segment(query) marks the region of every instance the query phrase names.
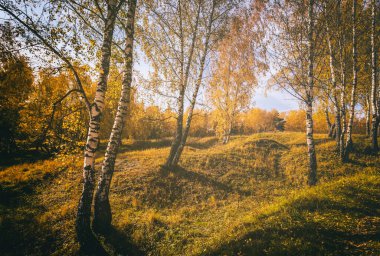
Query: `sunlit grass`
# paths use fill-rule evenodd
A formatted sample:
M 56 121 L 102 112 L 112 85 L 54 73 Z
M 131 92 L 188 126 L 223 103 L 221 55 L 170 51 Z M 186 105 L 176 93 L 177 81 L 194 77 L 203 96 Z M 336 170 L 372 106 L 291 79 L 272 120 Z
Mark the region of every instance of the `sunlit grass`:
M 375 238 L 379 228 L 380 193 L 379 188 L 379 157 L 363 153 L 368 141 L 363 137 L 354 137 L 355 141 L 364 141 L 357 144 L 358 150 L 352 154 L 352 162 L 341 164 L 334 151 L 335 144 L 324 135 L 316 135 L 320 185 L 309 189 L 306 184 L 307 170 L 307 159 L 304 133 L 282 133 L 268 133 L 233 137 L 228 145 L 219 144 L 215 138 L 191 138 L 180 162 L 180 168 L 169 170 L 160 169 L 169 151 L 170 143 L 157 141 L 147 142 L 125 141 L 116 166 L 110 196 L 113 215 L 113 225 L 119 233 L 119 242 L 131 243 L 149 255 L 200 255 L 204 254 L 223 255 L 302 254 L 309 254 L 315 251 L 324 255 L 375 253 L 379 248 L 379 242 Z M 81 189 L 81 157 L 66 156 L 30 164 L 12 166 L 0 172 L 2 192 L 14 200 L 5 200 L 1 207 L 1 230 L 7 253 L 34 254 L 76 254 L 78 249 L 74 229 L 75 212 Z M 113 254 L 118 254 L 111 244 L 105 242 L 105 247 Z M 31 184 L 29 190 L 21 189 L 25 184 Z M 101 164 L 101 152 L 97 163 Z

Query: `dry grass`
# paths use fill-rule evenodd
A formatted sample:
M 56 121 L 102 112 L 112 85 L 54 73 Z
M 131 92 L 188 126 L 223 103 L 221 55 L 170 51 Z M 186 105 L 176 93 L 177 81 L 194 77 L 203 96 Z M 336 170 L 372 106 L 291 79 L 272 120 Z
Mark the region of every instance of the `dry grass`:
M 217 144 L 214 138 L 191 139 L 178 168 L 169 171 L 160 169 L 169 151 L 168 141 L 136 142 L 124 142 L 123 151 L 119 156 L 111 190 L 111 199 L 114 231 L 109 238 L 100 238 L 109 253 L 126 255 L 126 250 L 133 248 L 138 254 L 157 255 L 196 255 L 211 254 L 215 255 L 310 254 L 318 247 L 317 254 L 358 254 L 375 253 L 379 248 L 379 239 L 374 238 L 379 229 L 379 176 L 380 162 L 379 157 L 363 153 L 368 141 L 363 137 L 355 137 L 357 149 L 350 163 L 341 164 L 334 152 L 334 142 L 327 139 L 325 135 L 316 135 L 320 185 L 312 189 L 306 187 L 307 161 L 305 135 L 300 133 L 268 133 L 233 138 L 228 145 Z M 5 255 L 28 254 L 76 255 L 78 251 L 74 230 L 75 209 L 81 190 L 81 158 L 68 156 L 64 159 L 59 158 L 28 165 L 28 171 L 24 174 L 25 165 L 12 166 L 0 172 L 1 189 L 9 200 L 2 200 L 1 210 L 1 246 Z M 28 184 L 30 190 L 20 190 L 24 184 Z M 335 239 L 337 243 L 330 243 L 327 239 Z

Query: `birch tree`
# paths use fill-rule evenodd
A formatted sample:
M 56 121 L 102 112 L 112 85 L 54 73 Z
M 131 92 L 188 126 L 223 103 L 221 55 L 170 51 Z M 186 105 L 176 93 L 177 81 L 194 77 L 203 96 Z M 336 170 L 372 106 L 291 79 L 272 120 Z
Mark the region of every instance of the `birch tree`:
M 340 143 L 341 131 L 341 112 L 339 98 L 339 91 L 337 79 L 336 62 L 335 64 L 336 56 L 336 52 L 333 43 L 333 37 L 332 32 L 333 34 L 331 23 L 333 23 L 335 17 L 328 17 L 328 6 L 325 1 L 324 12 L 326 19 L 326 36 L 328 48 L 329 62 L 330 72 L 331 76 L 332 90 L 332 99 L 334 107 L 335 125 L 336 135 L 335 135 L 337 151 L 341 149 Z M 336 5 L 330 6 L 330 10 L 336 10 Z
M 244 34 L 247 23 L 237 17 L 232 23 L 229 32 L 219 44 L 216 54 L 214 68 L 208 91 L 208 98 L 217 111 L 218 115 L 218 119 L 217 132 L 219 136 L 224 144 L 228 143 L 238 113 L 248 108 L 257 82 L 256 75 L 260 68 L 261 64 L 256 58 L 257 57 L 254 50 L 257 46 L 252 42 L 253 38 Z M 240 37 L 240 41 L 235 39 Z
M 352 15 L 351 19 L 352 23 L 352 71 L 353 73 L 351 95 L 349 114 L 349 118 L 347 128 L 347 135 L 344 156 L 344 160 L 348 160 L 350 151 L 352 150 L 353 144 L 352 137 L 353 123 L 355 112 L 356 99 L 357 77 L 358 70 L 357 65 L 357 57 L 356 26 L 357 26 L 356 21 L 357 0 L 352 0 Z
M 314 73 L 313 75 L 314 67 L 314 43 L 313 39 L 314 27 L 314 0 L 308 0 L 308 35 L 307 39 L 308 51 L 308 85 L 306 88 L 306 107 L 306 131 L 307 141 L 309 160 L 309 180 L 308 178 L 309 185 L 315 185 L 317 181 L 317 164 L 315 148 L 314 140 L 313 135 L 313 120 L 312 115 L 313 111 L 314 91 Z
M 0 8 L 4 11 L 16 21 L 27 29 L 36 39 L 41 44 L 62 61 L 71 70 L 77 84 L 77 88 L 71 90 L 64 95 L 65 98 L 72 93 L 76 92 L 80 93 L 89 112 L 90 120 L 86 146 L 84 154 L 83 181 L 83 191 L 79 202 L 76 221 L 76 229 L 79 242 L 84 249 L 91 251 L 91 247 L 89 242 L 92 236 L 92 232 L 90 227 L 91 207 L 93 198 L 95 166 L 95 153 L 98 147 L 99 141 L 100 122 L 105 100 L 105 92 L 106 92 L 113 34 L 116 16 L 124 1 L 112 0 L 106 3 L 107 9 L 107 13 L 104 19 L 104 29 L 102 33 L 103 37 L 102 44 L 99 77 L 94 102 L 90 103 L 84 89 L 78 73 L 64 49 L 59 48 L 59 40 L 54 41 L 56 37 L 48 37 L 45 30 L 50 29 L 51 23 L 49 23 L 45 26 L 40 24 L 41 17 L 36 20 L 26 12 L 23 11 L 22 6 L 15 5 L 7 1 L 0 1 Z M 41 15 L 48 11 L 44 7 L 41 11 Z M 66 39 L 63 34 L 62 40 Z M 57 10 L 61 8 L 59 4 Z M 54 13 L 54 11 L 48 13 Z
M 95 154 L 99 145 L 99 141 L 100 123 L 105 101 L 105 95 L 107 88 L 107 83 L 109 71 L 111 53 L 111 49 L 116 17 L 119 10 L 124 2 L 125 1 L 121 1 L 112 0 L 107 3 L 107 13 L 104 20 L 103 41 L 101 51 L 100 70 L 98 79 L 98 83 L 95 95 L 94 101 L 91 105 L 90 114 L 90 120 L 86 145 L 84 155 L 83 180 L 83 188 L 78 207 L 76 222 L 76 228 L 78 239 L 84 249 L 86 250 L 90 249 L 89 239 L 92 237 L 92 232 L 90 227 L 91 209 L 93 197 L 93 193 L 95 184 Z
M 299 100 L 305 109 L 306 115 L 306 136 L 307 152 L 309 160 L 308 171 L 308 184 L 312 186 L 316 184 L 317 180 L 317 166 L 313 124 L 313 104 L 315 101 L 315 78 L 314 69 L 323 58 L 320 57 L 321 53 L 315 49 L 321 49 L 320 45 L 321 43 L 319 30 L 315 31 L 315 21 L 316 13 L 314 0 L 310 0 L 303 3 L 296 1 L 278 1 L 273 4 L 269 10 L 271 14 L 270 18 L 274 25 L 268 27 L 274 42 L 276 41 L 276 46 L 269 46 L 268 54 L 271 61 L 276 67 L 276 74 L 272 75 L 272 84 L 277 87 L 284 90 Z
M 165 166 L 170 167 L 175 166 L 178 162 L 183 149 L 191 122 L 193 110 L 190 111 L 184 128 L 185 106 L 188 92 L 190 95 L 190 109 L 194 109 L 199 90 L 203 80 L 203 73 L 206 67 L 207 57 L 209 50 L 220 35 L 219 32 L 234 5 L 233 1 L 210 1 L 196 0 L 190 1 L 169 0 L 165 1 L 154 1 L 145 3 L 144 8 L 145 14 L 142 34 L 143 48 L 148 58 L 153 70 L 148 82 L 151 90 L 164 98 L 176 107 L 176 128 L 170 151 Z
M 341 108 L 340 106 L 342 121 L 341 119 L 342 129 L 339 143 L 340 147 L 339 153 L 341 161 L 344 161 L 345 155 L 345 135 L 347 131 L 346 107 L 346 49 L 345 51 L 346 44 L 346 40 L 344 22 L 344 16 L 343 18 L 344 11 L 342 2 L 338 0 L 338 11 L 337 9 L 338 20 L 339 36 L 338 40 L 339 54 L 339 66 L 341 82 L 341 92 L 340 96 Z
M 106 231 L 109 227 L 111 223 L 112 217 L 109 199 L 109 191 L 112 177 L 114 170 L 116 158 L 120 145 L 122 136 L 123 128 L 124 127 L 128 111 L 131 95 L 132 72 L 133 64 L 133 50 L 135 14 L 137 0 L 129 0 L 128 6 L 127 19 L 125 26 L 125 34 L 124 67 L 124 77 L 122 83 L 122 89 L 112 130 L 107 147 L 96 192 L 94 204 L 94 213 L 93 226 L 94 230 L 102 232 Z
M 371 3 L 371 85 L 372 83 L 371 90 L 371 97 L 372 115 L 371 138 L 372 148 L 376 153 L 378 150 L 378 142 L 377 138 L 378 134 L 377 133 L 380 120 L 379 114 L 378 103 L 380 100 L 377 96 L 377 91 L 380 91 L 377 87 L 377 59 L 376 30 L 376 12 L 377 8 L 376 4 L 376 0 L 372 0 Z
M 204 49 L 201 55 L 201 59 L 199 65 L 199 72 L 198 77 L 195 82 L 193 93 L 191 98 L 190 105 L 188 113 L 186 120 L 186 124 L 179 144 L 172 161 L 169 166 L 177 165 L 184 149 L 189 132 L 195 106 L 200 87 L 203 80 L 203 75 L 206 61 L 206 57 L 208 56 L 210 44 L 210 39 L 213 27 L 214 20 L 214 16 L 216 5 L 217 4 L 215 0 L 212 0 L 211 11 L 207 24 L 207 29 L 205 35 Z

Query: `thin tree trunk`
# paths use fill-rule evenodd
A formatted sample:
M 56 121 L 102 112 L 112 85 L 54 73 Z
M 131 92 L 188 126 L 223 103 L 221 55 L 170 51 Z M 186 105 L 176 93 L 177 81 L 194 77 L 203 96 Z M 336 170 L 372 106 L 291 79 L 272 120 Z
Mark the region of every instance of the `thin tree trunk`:
M 345 100 L 346 96 L 345 92 L 346 88 L 345 83 L 345 76 L 343 72 L 342 77 L 342 82 L 341 101 L 341 113 L 342 129 L 340 137 L 340 143 L 339 141 L 340 147 L 340 148 L 339 152 L 341 161 L 344 161 L 345 151 L 345 134 L 347 133 L 347 129 L 346 110 L 346 104 Z
M 371 107 L 370 100 L 369 96 L 366 96 L 366 109 L 365 107 L 366 115 L 366 136 L 369 137 L 370 137 L 371 131 Z
M 126 26 L 125 30 L 126 30 L 124 66 L 124 75 L 122 83 L 122 89 L 117 111 L 112 130 L 107 147 L 97 188 L 95 195 L 94 206 L 94 211 L 93 228 L 95 231 L 103 233 L 109 229 L 112 219 L 112 215 L 109 200 L 109 193 L 110 185 L 115 165 L 117 154 L 121 143 L 122 133 L 126 118 L 128 113 L 128 109 L 130 101 L 130 96 L 132 79 L 133 57 L 134 24 L 136 5 L 137 0 L 129 0 Z
M 309 0 L 308 13 L 308 74 L 308 86 L 306 90 L 307 98 L 306 123 L 306 132 L 307 142 L 309 161 L 309 167 L 308 184 L 311 186 L 315 185 L 317 181 L 317 164 L 315 147 L 313 135 L 313 119 L 312 115 L 313 101 L 313 87 L 314 83 L 313 78 L 314 52 L 313 35 L 314 31 L 313 24 L 313 8 L 314 2 L 313 0 Z
M 215 3 L 213 0 L 213 4 L 211 13 L 210 18 L 208 24 L 207 33 L 205 43 L 205 47 L 201 60 L 200 65 L 200 69 L 198 77 L 196 82 L 195 87 L 190 104 L 190 107 L 186 122 L 186 124 L 182 137 L 181 142 L 173 159 L 173 165 L 177 165 L 182 154 L 184 147 L 186 143 L 190 128 L 193 115 L 194 108 L 196 103 L 196 99 L 198 95 L 199 89 L 202 82 L 205 63 L 208 52 L 209 42 L 211 34 L 212 25 L 214 13 Z
M 309 161 L 309 167 L 308 184 L 311 186 L 315 185 L 317 181 L 317 165 L 316 156 L 315 145 L 313 135 L 313 128 L 312 107 L 312 103 L 307 104 L 306 117 L 306 130 L 307 142 Z
M 90 226 L 91 208 L 93 197 L 95 169 L 95 154 L 98 148 L 99 142 L 99 134 L 101 118 L 105 103 L 105 94 L 107 87 L 107 83 L 109 71 L 111 52 L 111 48 L 115 22 L 116 16 L 121 3 L 118 6 L 116 0 L 110 0 L 107 9 L 107 16 L 105 21 L 104 34 L 102 46 L 101 67 L 97 88 L 94 101 L 91 107 L 89 129 L 84 154 L 83 181 L 83 188 L 78 207 L 76 222 L 76 230 L 79 242 L 84 250 L 91 249 L 89 242 L 92 237 L 92 232 Z
M 375 153 L 379 150 L 377 137 L 378 125 L 380 120 L 378 107 L 380 100 L 378 97 L 376 100 L 377 92 L 377 50 L 375 42 L 376 30 L 376 0 L 372 0 L 372 15 L 371 38 L 371 56 L 372 82 L 371 95 L 372 115 L 371 140 L 372 144 L 372 148 Z
M 337 131 L 336 132 L 337 128 L 336 130 L 336 125 L 334 122 L 332 126 L 332 131 L 331 138 L 336 139 L 336 135 Z
M 342 128 L 340 138 L 340 143 L 339 141 L 340 146 L 339 153 L 341 161 L 344 161 L 345 149 L 345 135 L 347 131 L 346 108 L 346 77 L 345 52 L 344 48 L 345 44 L 345 38 L 344 29 L 342 21 L 342 15 L 343 11 L 341 1 L 339 0 L 338 5 L 339 3 L 338 16 L 338 21 L 340 29 L 340 34 L 338 42 L 339 44 L 340 69 L 341 81 L 341 93 L 340 97 L 341 103 L 340 108 L 341 112 L 341 122 Z
M 353 70 L 353 78 L 351 95 L 350 110 L 349 123 L 348 121 L 347 134 L 346 144 L 345 157 L 344 155 L 345 160 L 348 160 L 350 151 L 352 150 L 353 144 L 352 137 L 353 123 L 355 112 L 356 98 L 357 76 L 357 58 L 356 37 L 356 10 L 357 0 L 353 0 L 352 15 L 352 21 L 353 25 L 352 34 L 353 32 L 352 39 L 352 48 Z
M 328 137 L 331 138 L 332 138 L 333 130 L 333 124 L 332 126 L 329 116 L 328 106 L 327 108 L 326 106 L 325 110 L 325 114 L 326 120 L 328 131 Z
M 184 44 L 183 39 L 184 41 L 182 30 L 182 17 L 181 13 L 180 0 L 179 2 L 179 14 L 181 33 L 180 32 L 181 38 L 181 86 L 179 95 L 177 103 L 179 107 L 178 109 L 177 124 L 176 133 L 174 139 L 172 143 L 171 148 L 169 155 L 165 164 L 166 167 L 170 167 L 174 166 L 178 164 L 179 157 L 176 157 L 178 151 L 181 146 L 184 131 L 183 130 L 184 107 L 184 103 L 185 93 L 188 82 L 189 75 L 194 51 L 197 34 L 201 8 L 201 1 L 198 2 L 198 7 L 196 20 L 195 25 L 195 30 L 193 34 L 189 55 L 186 67 L 185 73 L 183 75 L 184 63 Z
M 230 140 L 232 129 L 233 123 L 233 119 L 231 119 L 230 121 L 229 119 L 228 127 L 225 133 L 225 138 L 224 136 L 223 144 L 227 144 Z
M 335 117 L 336 131 L 336 135 L 335 135 L 337 151 L 339 152 L 340 148 L 340 139 L 342 131 L 341 118 L 341 111 L 339 107 L 339 103 L 337 99 L 337 97 L 335 97 L 336 102 L 335 105 Z
M 327 39 L 329 51 L 330 63 L 330 68 L 331 78 L 333 89 L 333 100 L 335 116 L 335 134 L 334 138 L 336 139 L 336 146 L 338 153 L 340 149 L 341 125 L 341 111 L 339 106 L 338 95 L 337 97 L 338 91 L 336 79 L 336 74 L 334 62 L 334 54 L 332 46 L 331 39 L 330 28 L 328 23 L 326 23 Z M 327 15 L 327 9 L 325 5 L 325 12 Z

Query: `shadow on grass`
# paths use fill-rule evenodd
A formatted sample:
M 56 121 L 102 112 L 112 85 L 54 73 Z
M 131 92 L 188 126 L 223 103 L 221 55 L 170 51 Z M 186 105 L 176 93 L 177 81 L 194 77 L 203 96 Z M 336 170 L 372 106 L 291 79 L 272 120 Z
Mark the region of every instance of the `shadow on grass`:
M 86 238 L 89 240 L 86 240 L 86 246 L 81 246 L 79 251 L 79 255 L 82 256 L 108 256 L 110 255 L 99 241 L 95 235 L 91 234 L 90 237 Z
M 116 229 L 112 226 L 106 233 L 96 235 L 92 233 L 86 242 L 86 246 L 80 247 L 79 255 L 84 256 L 109 256 L 113 255 L 124 256 L 142 256 L 146 254 L 132 243 L 129 237 L 125 234 Z
M 379 189 L 372 188 L 368 189 L 351 186 L 342 186 L 336 193 L 337 201 L 326 198 L 303 198 L 293 202 L 284 210 L 261 216 L 252 224 L 251 231 L 237 239 L 221 245 L 218 249 L 204 254 L 205 255 L 379 255 L 380 251 L 378 245 L 380 241 L 380 222 L 379 218 L 380 200 Z
M 167 139 L 147 140 L 136 140 L 131 143 L 126 143 L 128 144 L 121 145 L 120 152 L 133 151 L 138 151 L 156 148 L 157 149 L 161 148 L 170 147 L 172 142 L 172 139 L 165 138 Z M 191 137 L 190 136 L 189 140 L 186 145 L 197 149 L 207 149 L 212 147 L 219 142 L 217 138 L 211 138 L 206 140 L 205 141 L 203 137 L 198 138 L 198 139 Z M 99 147 L 99 151 L 104 151 L 106 149 L 107 143 L 102 143 Z
M 139 151 L 156 148 L 162 148 L 169 147 L 171 144 L 171 140 L 167 139 L 161 139 L 159 140 L 136 140 L 131 143 L 123 144 L 122 144 L 120 148 L 120 152 L 135 151 Z M 105 143 L 100 144 L 99 149 L 101 152 L 105 151 L 107 144 L 107 142 Z
M 119 230 L 113 227 L 111 227 L 106 234 L 102 236 L 104 238 L 104 242 L 106 247 L 111 247 L 111 249 L 116 255 L 141 256 L 145 255 L 145 253 L 141 250 L 134 244 L 131 241 L 130 237 L 129 237 L 124 233 Z
M 244 145 L 246 146 L 251 145 L 255 146 L 257 148 L 264 148 L 269 151 L 274 150 L 289 150 L 289 147 L 275 140 L 271 139 L 259 139 L 254 141 L 245 143 Z
M 314 138 L 314 143 L 315 145 L 319 145 L 333 141 L 335 141 L 335 139 L 331 138 L 322 138 L 318 139 Z M 305 142 L 299 143 L 291 144 L 291 146 L 297 146 L 295 147 L 303 146 L 307 146 L 306 140 L 306 136 L 305 138 Z
M 9 154 L 5 154 L 1 153 L 0 156 L 0 171 L 5 168 L 10 166 L 15 165 L 26 163 L 33 163 L 40 160 L 45 160 L 51 157 L 53 155 L 37 150 L 21 150 L 14 153 Z
M 175 166 L 177 167 L 172 168 L 169 170 L 163 166 L 160 170 L 162 176 L 164 177 L 168 176 L 171 173 L 183 179 L 194 182 L 194 181 L 199 183 L 204 186 L 211 187 L 216 188 L 214 189 L 220 190 L 227 193 L 235 192 L 242 196 L 246 196 L 250 195 L 250 193 L 233 187 L 226 184 L 213 179 L 212 178 L 208 176 L 198 172 L 190 171 L 180 166 Z
M 200 139 L 192 141 L 189 141 L 186 146 L 189 146 L 198 149 L 207 149 L 212 147 L 218 143 L 218 138 L 212 138 L 208 140 L 203 142 L 199 142 Z

